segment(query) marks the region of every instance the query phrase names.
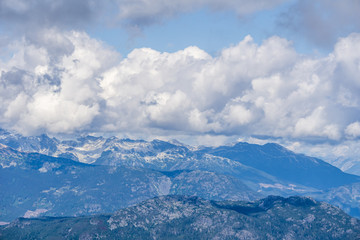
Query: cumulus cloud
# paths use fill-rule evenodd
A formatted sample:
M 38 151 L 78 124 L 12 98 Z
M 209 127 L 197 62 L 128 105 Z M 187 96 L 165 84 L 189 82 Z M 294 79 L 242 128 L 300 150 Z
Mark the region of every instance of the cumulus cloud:
M 100 88 L 97 76 L 112 66 L 119 59 L 119 55 L 99 42 L 88 37 L 85 33 L 77 32 L 57 32 L 52 29 L 43 36 L 44 42 L 40 47 L 39 42 L 35 43 L 24 39 L 13 43 L 11 47 L 14 53 L 11 59 L 0 66 L 0 77 L 1 111 L 4 118 L 2 122 L 22 132 L 31 134 L 38 131 L 61 132 L 70 132 L 81 129 L 92 122 L 99 111 L 102 99 L 97 96 Z
M 67 100 L 60 94 L 49 92 L 44 93 L 36 93 L 30 102 L 26 104 L 26 109 L 20 114 L 22 115 L 18 121 L 18 126 L 16 127 L 26 131 L 27 133 L 29 129 L 45 129 L 49 132 L 57 133 L 60 132 L 71 132 L 75 129 L 80 129 L 90 123 L 96 114 L 98 114 L 98 105 L 96 104 L 89 105 L 85 104 L 80 104 L 75 101 Z M 8 110 L 11 111 L 13 106 L 10 106 Z M 14 104 L 18 104 L 17 99 L 16 99 Z M 5 112 L 6 117 L 10 112 Z
M 328 121 L 326 116 L 324 116 L 325 108 L 321 106 L 317 108 L 310 114 L 310 115 L 303 118 L 300 118 L 296 123 L 294 131 L 294 135 L 297 136 L 313 136 L 326 137 L 330 139 L 338 140 L 341 136 L 337 125 L 335 124 L 327 124 Z
M 359 51 L 350 51 L 360 46 L 360 34 L 352 34 L 338 41 L 332 53 L 325 57 L 319 58 L 308 57 L 297 53 L 288 40 L 274 36 L 257 45 L 249 35 L 237 44 L 224 49 L 215 57 L 194 46 L 172 53 L 160 52 L 147 48 L 135 49 L 123 60 L 116 51 L 80 32 L 58 32 L 52 29 L 37 41 L 22 40 L 12 45 L 15 55 L 0 66 L 1 125 L 23 131 L 35 132 L 44 131 L 55 133 L 70 133 L 75 131 L 144 133 L 155 132 L 158 136 L 176 132 L 183 135 L 254 136 L 260 135 L 293 139 L 315 139 L 325 141 L 339 141 L 345 138 L 355 138 L 359 136 L 359 106 L 360 86 L 357 77 L 360 73 Z
M 346 135 L 350 138 L 355 138 L 360 137 L 360 122 L 355 122 L 350 124 L 346 127 L 345 131 Z

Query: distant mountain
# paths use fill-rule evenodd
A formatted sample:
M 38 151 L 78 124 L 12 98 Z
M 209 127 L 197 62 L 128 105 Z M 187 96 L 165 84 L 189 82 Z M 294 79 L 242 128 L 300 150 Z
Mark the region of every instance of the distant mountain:
M 302 154 L 297 154 L 277 144 L 271 143 L 260 145 L 244 143 L 238 143 L 232 146 L 224 146 L 213 149 L 209 148 L 202 150 L 204 152 L 233 160 L 275 176 L 280 179 L 289 181 L 312 187 L 323 189 L 335 187 L 360 181 L 360 177 L 342 172 L 341 170 L 319 159 L 306 156 Z
M 77 163 L 87 169 L 88 165 L 96 166 L 92 174 L 104 178 L 109 168 L 120 168 L 135 169 L 159 174 L 172 182 L 170 190 L 162 194 L 182 194 L 195 195 L 211 199 L 256 199 L 256 196 L 279 195 L 285 197 L 293 195 L 312 196 L 318 200 L 323 200 L 341 207 L 348 213 L 360 218 L 360 193 L 352 191 L 348 198 L 335 198 L 329 197 L 343 194 L 343 189 L 360 183 L 360 176 L 351 175 L 343 172 L 337 168 L 319 159 L 292 152 L 277 144 L 270 144 L 260 145 L 244 143 L 239 143 L 229 146 L 221 146 L 216 148 L 188 146 L 175 141 L 168 142 L 157 140 L 150 141 L 86 136 L 68 140 L 61 140 L 43 135 L 35 137 L 27 137 L 1 130 L 0 135 L 0 143 L 26 152 L 32 156 L 29 152 L 38 152 L 48 154 L 65 162 L 70 160 L 72 164 Z M 3 155 L 0 160 L 4 167 L 19 164 L 14 160 L 9 161 Z M 152 191 L 143 198 L 133 198 L 140 200 L 155 196 L 162 195 Z M 84 169 L 79 178 L 91 178 Z M 243 194 L 236 192 L 237 186 L 244 191 L 243 198 L 239 198 Z M 66 179 L 75 186 L 73 178 L 69 175 Z M 130 197 L 123 201 L 125 207 L 129 205 Z M 213 185 L 217 187 L 214 191 L 210 190 Z M 97 169 L 103 169 L 101 173 L 97 174 Z M 57 189 L 67 184 L 63 183 Z M 50 166 L 52 160 L 48 158 Z M 38 167 L 42 169 L 42 162 Z M 111 191 L 110 187 L 105 191 Z M 128 177 L 127 182 L 132 180 Z M 195 184 L 197 181 L 200 185 Z
M 271 196 L 255 202 L 220 202 L 204 200 L 197 197 L 175 196 L 164 196 L 142 202 L 135 206 L 123 209 L 114 214 L 72 218 L 49 218 L 27 219 L 21 218 L 8 225 L 0 227 L 0 239 L 7 239 L 313 239 L 342 239 L 360 239 L 360 221 L 347 215 L 343 211 L 328 204 L 315 201 L 309 198 L 301 197 L 294 197 L 286 198 Z
M 342 186 L 335 188 L 329 189 L 324 191 L 309 193 L 308 195 L 322 201 L 330 202 L 334 205 L 339 207 L 351 215 L 360 218 L 360 182 Z
M 42 153 L 48 155 L 54 155 L 57 150 L 57 146 L 60 141 L 55 138 L 50 138 L 45 134 L 38 136 L 32 136 L 26 137 L 16 133 L 11 133 L 3 129 L 0 129 L 0 143 L 1 143 L 19 151 L 28 152 L 33 152 Z
M 68 158 L 85 163 L 91 163 L 99 165 L 140 167 L 169 171 L 189 169 L 199 169 L 209 171 L 215 171 L 228 174 L 247 176 L 254 176 L 258 182 L 261 177 L 266 185 L 275 182 L 270 180 L 272 176 L 276 182 L 283 181 L 284 183 L 289 182 L 308 187 L 323 189 L 332 188 L 360 181 L 360 177 L 345 173 L 333 166 L 319 159 L 292 152 L 277 144 L 270 144 L 260 145 L 244 143 L 238 143 L 232 146 L 223 146 L 216 148 L 206 148 L 198 149 L 178 143 L 173 143 L 157 140 L 149 142 L 141 140 L 119 139 L 115 137 L 108 138 L 88 136 L 78 138 L 74 140 L 63 141 L 43 135 L 36 137 L 25 137 L 2 130 L 3 134 L 0 138 L 0 142 L 20 151 L 45 153 L 52 156 Z
M 342 170 L 342 171 L 347 172 L 353 174 L 360 175 L 360 158 L 358 159 L 353 159 L 339 158 L 335 160 L 332 160 L 330 163 L 335 166 Z
M 283 180 L 259 170 L 229 159 L 216 156 L 198 151 L 196 148 L 177 143 L 173 143 L 157 140 L 149 142 L 141 140 L 119 139 L 115 137 L 108 138 L 88 136 L 72 140 L 62 141 L 52 138 L 52 143 L 58 143 L 56 152 L 51 155 L 61 157 L 72 159 L 85 163 L 110 166 L 119 166 L 138 167 L 164 171 L 189 170 L 200 170 L 214 172 L 239 178 L 255 191 L 260 191 L 266 194 L 285 194 L 290 195 L 295 194 L 299 191 L 311 191 L 311 187 L 304 186 Z M 42 152 L 50 152 L 45 145 L 40 144 L 40 137 L 31 137 L 27 138 L 20 135 L 10 134 L 12 141 L 18 137 L 18 149 L 26 149 L 30 152 L 37 152 L 37 147 L 31 151 L 27 146 L 42 146 Z M 28 144 L 35 139 L 39 139 L 38 144 Z M 7 136 L 0 138 L 1 141 L 5 144 Z
M 53 157 L 36 153 L 23 153 L 2 145 L 0 149 L 0 192 L 4 193 L 0 200 L 0 221 L 7 222 L 21 216 L 76 216 L 89 214 L 109 212 L 138 203 L 143 200 L 162 195 L 171 194 L 179 194 L 194 195 L 209 199 L 222 200 L 226 199 L 241 200 L 253 200 L 261 197 L 261 195 L 249 189 L 240 179 L 229 176 L 201 170 L 164 171 L 121 166 L 102 166 L 85 164 L 68 159 Z

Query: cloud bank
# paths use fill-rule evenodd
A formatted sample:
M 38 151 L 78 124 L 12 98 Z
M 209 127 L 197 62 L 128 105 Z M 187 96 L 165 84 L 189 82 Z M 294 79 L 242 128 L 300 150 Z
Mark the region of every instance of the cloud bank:
M 90 132 L 135 132 L 167 134 L 174 133 L 196 135 L 206 134 L 215 135 L 269 136 L 293 139 L 312 139 L 324 141 L 340 141 L 346 139 L 356 139 L 360 137 L 360 83 L 358 77 L 360 73 L 360 34 L 353 34 L 338 40 L 332 53 L 325 57 L 315 58 L 298 54 L 288 40 L 274 36 L 257 45 L 249 35 L 237 44 L 224 49 L 215 57 L 194 46 L 172 53 L 160 52 L 147 48 L 135 49 L 125 58 L 121 59 L 120 54 L 103 43 L 91 38 L 83 32 L 71 31 L 62 32 L 52 29 L 43 32 L 42 36 L 35 41 L 23 39 L 13 43 L 9 47 L 14 52 L 13 57 L 0 61 L 0 103 L 1 125 L 28 134 L 43 132 L 55 133 Z

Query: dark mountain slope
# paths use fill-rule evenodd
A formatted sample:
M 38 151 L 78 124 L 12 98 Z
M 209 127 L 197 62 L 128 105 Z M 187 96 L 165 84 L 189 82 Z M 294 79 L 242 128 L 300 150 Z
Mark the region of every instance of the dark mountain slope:
M 360 239 L 360 221 L 350 217 L 340 210 L 328 204 L 317 202 L 309 198 L 299 197 L 286 198 L 271 196 L 255 202 L 217 202 L 204 200 L 196 197 L 176 196 L 164 196 L 143 202 L 133 207 L 123 209 L 111 215 L 103 215 L 73 218 L 63 218 L 19 219 L 8 225 L 0 228 L 0 239 L 7 239 L 313 239 Z

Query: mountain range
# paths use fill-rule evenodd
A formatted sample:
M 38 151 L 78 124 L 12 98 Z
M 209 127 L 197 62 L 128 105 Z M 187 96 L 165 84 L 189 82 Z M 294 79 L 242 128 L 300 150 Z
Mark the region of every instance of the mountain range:
M 110 212 L 139 202 L 146 199 L 161 195 L 172 194 L 195 195 L 211 199 L 218 199 L 251 200 L 262 196 L 249 188 L 237 178 L 207 171 L 199 170 L 161 171 L 149 169 L 124 166 L 106 166 L 85 164 L 64 158 L 53 157 L 36 153 L 23 153 L 2 145 L 0 149 L 1 168 L 0 173 L 0 191 L 5 193 L 0 201 L 1 221 L 9 221 L 21 216 L 36 216 L 43 214 L 50 216 L 74 216 L 104 212 Z M 215 184 L 217 188 L 211 188 Z
M 339 209 L 328 204 L 318 202 L 306 197 L 293 197 L 285 198 L 272 196 L 253 202 L 225 201 L 209 201 L 197 197 L 179 196 L 163 196 L 144 201 L 134 206 L 122 209 L 112 214 L 107 214 L 70 218 L 55 218 L 47 217 L 31 219 L 21 218 L 6 226 L 0 227 L 0 239 L 7 239 L 250 239 L 319 239 L 323 240 L 330 239 L 360 239 L 360 221 L 349 216 Z
M 294 153 L 279 145 L 271 143 L 263 145 L 250 144 L 241 142 L 230 145 L 217 147 L 193 147 L 174 141 L 169 142 L 157 140 L 151 141 L 85 136 L 68 140 L 61 140 L 44 135 L 28 137 L 0 129 L 0 190 L 5 195 L 0 201 L 0 222 L 10 222 L 19 217 L 28 218 L 46 216 L 57 217 L 109 213 L 138 204 L 145 200 L 160 196 L 172 195 L 185 196 L 195 196 L 205 199 L 219 201 L 231 200 L 236 201 L 257 201 L 269 195 L 288 197 L 293 195 L 306 196 L 335 205 L 354 217 L 360 217 L 360 177 L 346 173 L 320 159 Z

